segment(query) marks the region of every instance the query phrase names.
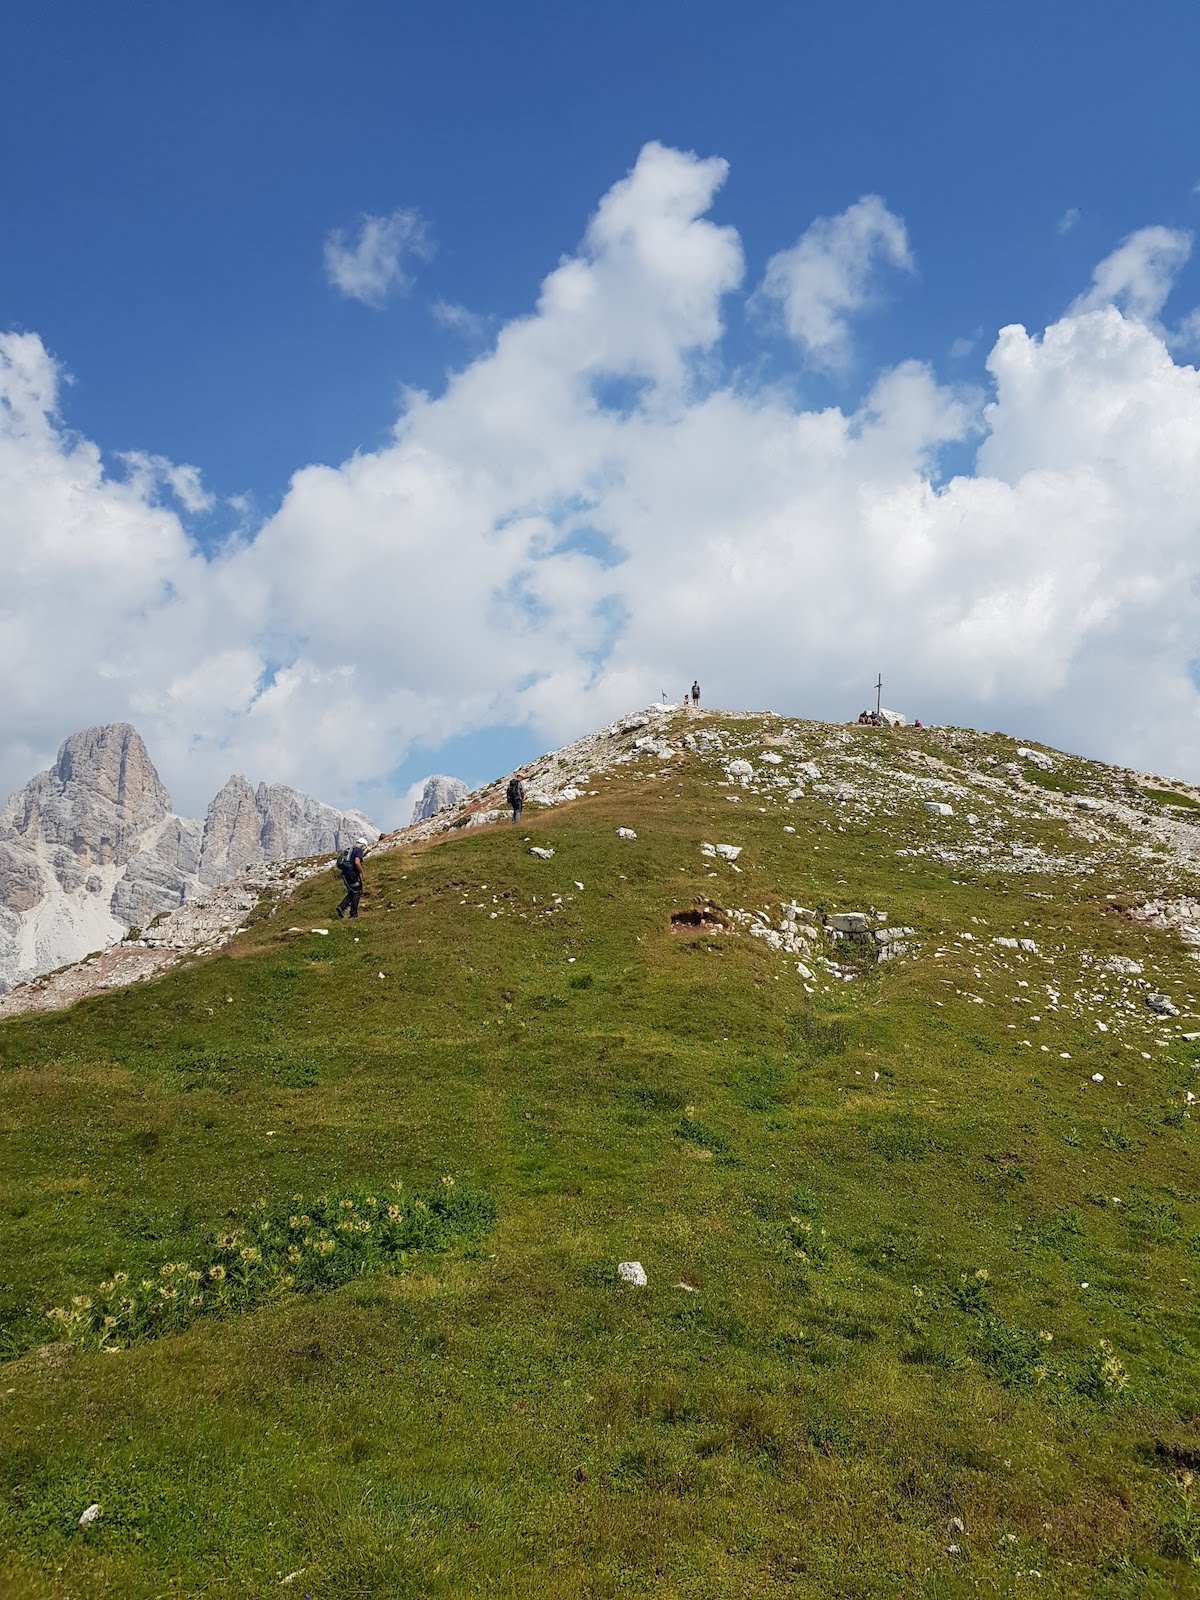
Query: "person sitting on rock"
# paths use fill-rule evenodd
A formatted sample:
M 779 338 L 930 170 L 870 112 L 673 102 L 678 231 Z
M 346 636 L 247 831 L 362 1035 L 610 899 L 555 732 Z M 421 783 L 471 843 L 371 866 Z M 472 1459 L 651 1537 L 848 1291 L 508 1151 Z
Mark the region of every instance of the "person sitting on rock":
M 519 770 L 510 778 L 506 792 L 506 800 L 512 811 L 512 821 L 514 825 L 519 824 L 522 814 L 526 789 L 523 773 Z
M 348 892 L 335 910 L 339 920 L 343 919 L 348 909 L 352 920 L 359 916 L 359 905 L 365 886 L 363 863 L 368 841 L 363 837 L 359 837 L 351 849 L 338 858 L 338 867 Z

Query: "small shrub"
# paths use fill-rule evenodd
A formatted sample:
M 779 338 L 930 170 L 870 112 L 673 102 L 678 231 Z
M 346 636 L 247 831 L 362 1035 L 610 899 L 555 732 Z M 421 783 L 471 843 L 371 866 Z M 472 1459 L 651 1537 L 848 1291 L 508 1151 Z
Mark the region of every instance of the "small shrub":
M 990 1288 L 989 1275 L 986 1269 L 979 1268 L 973 1274 L 963 1273 L 951 1290 L 952 1298 L 959 1309 L 969 1313 L 979 1314 L 987 1311 Z
M 1088 1358 L 1075 1380 L 1075 1387 L 1079 1393 L 1091 1399 L 1103 1402 L 1114 1399 L 1126 1389 L 1129 1377 L 1124 1366 L 1117 1357 L 1109 1340 L 1101 1340 L 1097 1351 Z
M 1181 1482 L 1179 1499 L 1165 1520 L 1162 1535 L 1163 1554 L 1183 1562 L 1200 1569 L 1200 1508 L 1192 1491 L 1193 1480 L 1189 1472 L 1185 1482 Z
M 481 1237 L 494 1224 L 497 1207 L 489 1195 L 457 1187 L 449 1178 L 436 1191 L 423 1195 L 355 1190 L 338 1195 L 320 1195 L 308 1203 L 300 1193 L 273 1209 L 261 1198 L 244 1224 L 213 1236 L 195 1261 L 164 1261 L 155 1273 L 117 1272 L 90 1294 L 79 1294 L 46 1314 L 61 1336 L 86 1347 L 115 1350 L 144 1339 L 177 1332 L 199 1318 L 243 1312 L 289 1295 L 328 1291 L 361 1275 L 404 1270 L 413 1255 L 439 1253 Z

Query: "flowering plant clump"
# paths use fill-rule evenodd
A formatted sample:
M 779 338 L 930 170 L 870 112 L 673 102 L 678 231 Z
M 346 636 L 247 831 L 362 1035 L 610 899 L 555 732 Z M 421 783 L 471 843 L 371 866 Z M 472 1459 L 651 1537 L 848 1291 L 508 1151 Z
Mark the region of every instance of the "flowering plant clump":
M 482 1237 L 496 1222 L 496 1206 L 490 1195 L 443 1182 L 425 1195 L 403 1193 L 399 1185 L 384 1196 L 363 1190 L 315 1197 L 306 1205 L 303 1196 L 294 1194 L 273 1211 L 259 1198 L 243 1225 L 214 1234 L 197 1261 L 167 1261 L 142 1278 L 118 1271 L 90 1294 L 81 1294 L 46 1312 L 60 1336 L 90 1347 L 116 1351 L 139 1340 L 178 1331 L 200 1317 L 246 1311 L 286 1295 L 328 1291 L 356 1277 L 403 1270 L 423 1254 L 439 1253 Z

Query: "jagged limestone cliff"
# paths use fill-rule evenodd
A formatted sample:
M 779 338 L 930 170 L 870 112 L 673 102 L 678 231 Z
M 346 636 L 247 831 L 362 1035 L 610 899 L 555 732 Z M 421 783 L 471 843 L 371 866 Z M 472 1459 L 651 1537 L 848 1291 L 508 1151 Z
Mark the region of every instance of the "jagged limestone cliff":
M 176 907 L 205 887 L 228 881 L 249 865 L 331 851 L 362 834 L 372 839 L 378 832 L 360 812 L 341 812 L 283 786 L 261 784 L 254 790 L 244 777 L 232 777 L 211 803 L 205 822 L 178 817 L 140 736 L 130 724 L 118 723 L 74 733 L 61 747 L 54 765 L 11 797 L 0 814 L 0 993 L 16 982 L 71 962 L 122 937 L 128 928 Z

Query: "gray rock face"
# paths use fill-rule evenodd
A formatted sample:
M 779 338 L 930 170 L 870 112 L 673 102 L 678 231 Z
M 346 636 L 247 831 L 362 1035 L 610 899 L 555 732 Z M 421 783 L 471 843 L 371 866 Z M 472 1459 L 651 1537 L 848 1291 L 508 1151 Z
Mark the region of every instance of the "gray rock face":
M 132 860 L 112 891 L 111 908 L 114 917 L 125 926 L 143 927 L 157 915 L 182 905 L 194 888 L 199 868 L 202 825 L 197 821 L 170 816 L 164 823 L 151 843 Z
M 159 779 L 140 736 L 130 724 L 120 723 L 75 733 L 62 744 L 55 765 L 11 797 L 0 816 L 0 838 L 16 840 L 30 846 L 64 846 L 68 855 L 56 858 L 57 867 L 69 871 L 80 866 L 123 864 L 137 852 L 145 830 L 164 819 L 171 811 L 170 797 Z
M 210 886 L 230 880 L 247 866 L 338 850 L 361 836 L 373 841 L 379 833 L 361 812 L 340 812 L 285 786 L 261 784 L 254 790 L 244 777 L 232 776 L 210 804 L 204 825 L 199 868 L 200 881 Z
M 425 820 L 459 804 L 469 791 L 466 784 L 460 779 L 444 776 L 430 776 L 425 781 L 421 796 L 414 808 L 412 819 L 413 823 Z
M 340 812 L 286 787 L 261 784 L 254 790 L 244 778 L 232 778 L 210 805 L 205 823 L 177 817 L 139 734 L 128 724 L 120 723 L 74 733 L 60 748 L 55 764 L 11 797 L 0 814 L 0 994 L 12 985 L 112 944 L 131 926 L 143 927 L 159 914 L 177 909 L 205 888 L 226 882 L 250 866 L 337 850 L 361 835 L 372 842 L 379 833 L 359 811 Z
M 0 843 L 0 904 L 16 914 L 28 911 L 41 899 L 45 891 L 42 867 L 33 852 L 17 843 L 5 841 Z

